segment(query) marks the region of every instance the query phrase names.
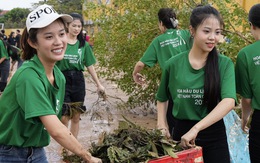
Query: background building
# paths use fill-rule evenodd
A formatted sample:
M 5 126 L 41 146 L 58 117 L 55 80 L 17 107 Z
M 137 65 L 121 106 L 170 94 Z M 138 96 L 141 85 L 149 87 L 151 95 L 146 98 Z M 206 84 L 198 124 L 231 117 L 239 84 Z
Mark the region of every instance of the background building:
M 260 3 L 260 0 L 235 0 L 239 3 L 240 3 L 243 8 L 248 12 L 251 7 L 255 4 Z

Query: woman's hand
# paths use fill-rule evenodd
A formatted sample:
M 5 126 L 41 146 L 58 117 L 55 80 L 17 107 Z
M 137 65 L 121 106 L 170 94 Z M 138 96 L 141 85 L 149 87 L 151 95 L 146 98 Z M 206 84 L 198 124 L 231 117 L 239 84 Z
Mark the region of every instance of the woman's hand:
M 85 161 L 87 162 L 85 163 L 102 163 L 102 160 L 99 158 L 92 156 L 88 151 L 84 150 L 83 155 L 81 155 L 81 158 Z
M 97 87 L 97 91 L 100 92 L 105 92 L 105 89 L 103 85 L 98 85 Z
M 135 73 L 137 74 L 133 74 L 133 78 L 135 82 L 136 83 L 140 85 L 143 85 L 145 82 L 145 78 L 139 73 Z
M 172 137 L 171 136 L 168 128 L 164 127 L 162 128 L 158 128 L 161 132 L 163 136 L 166 136 L 168 138 Z
M 191 129 L 185 134 L 181 137 L 181 141 L 180 146 L 184 149 L 186 149 L 191 148 L 196 146 L 195 144 L 195 140 L 197 136 L 198 132 L 199 131 L 193 128 Z
M 246 133 L 250 132 L 249 131 L 249 128 L 247 126 L 249 119 L 249 117 L 245 119 L 243 117 L 241 120 L 241 129 Z
M 102 163 L 102 160 L 99 158 L 93 157 L 92 155 L 91 160 L 90 160 L 86 163 Z
M 101 85 L 97 87 L 97 88 L 98 95 L 101 99 L 102 97 L 105 102 L 107 100 L 107 96 L 105 90 L 105 88 Z

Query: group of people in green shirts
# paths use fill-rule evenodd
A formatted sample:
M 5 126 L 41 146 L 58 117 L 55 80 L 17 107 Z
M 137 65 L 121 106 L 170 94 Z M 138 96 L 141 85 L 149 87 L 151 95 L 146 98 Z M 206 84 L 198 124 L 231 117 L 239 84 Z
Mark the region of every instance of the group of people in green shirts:
M 209 5 L 204 6 L 200 5 L 193 9 L 190 18 L 189 32 L 177 28 L 176 24 L 178 23 L 175 13 L 172 8 L 163 8 L 158 11 L 159 27 L 162 34 L 155 38 L 149 46 L 142 57 L 136 64 L 133 71 L 133 78 L 136 83 L 141 85 L 146 82 L 140 71 L 146 66 L 151 67 L 158 63 L 162 71 L 161 81 L 156 94 L 157 106 L 157 128 L 161 130 L 163 134 L 180 143 L 183 149 L 191 148 L 197 145 L 202 147 L 203 153 L 203 159 L 205 163 L 239 163 L 250 162 L 254 163 L 259 162 L 260 142 L 259 136 L 260 132 L 260 123 L 258 123 L 260 106 L 260 96 L 258 97 L 260 90 L 259 78 L 257 74 L 260 73 L 260 52 L 258 49 L 260 38 L 260 4 L 256 4 L 250 9 L 248 20 L 251 27 L 251 32 L 254 37 L 256 42 L 240 50 L 235 66 L 230 58 L 218 53 L 216 46 L 220 41 L 224 23 L 219 12 L 213 7 Z M 237 93 L 241 95 L 242 116 L 241 121 L 233 109 L 237 101 Z M 250 116 L 253 111 L 249 134 L 249 142 L 246 134 Z M 233 131 L 233 135 L 229 134 Z
M 232 110 L 237 102 L 236 93 L 241 95 L 242 112 L 241 129 L 245 131 L 251 114 L 254 109 L 249 134 L 249 144 L 250 161 L 254 163 L 259 160 L 260 142 L 259 138 L 260 100 L 258 96 L 260 85 L 258 81 L 260 53 L 257 49 L 260 38 L 260 3 L 253 6 L 250 10 L 248 19 L 251 27 L 251 32 L 257 42 L 244 48 L 239 52 L 235 66 L 230 58 L 218 53 L 216 46 L 219 42 L 224 25 L 220 13 L 213 7 L 209 5 L 199 5 L 191 12 L 189 30 L 181 30 L 177 28 L 178 22 L 176 15 L 171 8 L 163 8 L 158 11 L 159 27 L 162 34 L 154 39 L 140 60 L 135 66 L 133 73 L 134 82 L 142 85 L 145 81 L 140 72 L 146 65 L 151 67 L 158 62 L 162 70 L 161 81 L 156 95 L 158 115 L 157 120 L 157 128 L 161 130 L 162 134 L 177 141 L 183 149 L 191 148 L 197 145 L 202 147 L 204 163 L 227 163 L 232 162 L 233 156 L 230 152 L 224 119 Z M 0 98 L 0 162 L 48 162 L 44 149 L 50 142 L 50 135 L 66 149 L 81 157 L 86 161 L 92 163 L 101 163 L 102 160 L 91 155 L 77 140 L 80 116 L 85 110 L 83 105 L 85 96 L 84 67 L 88 70 L 96 84 L 97 90 L 104 93 L 105 89 L 99 81 L 93 65 L 96 61 L 89 44 L 85 42 L 82 34 L 83 18 L 78 14 L 59 14 L 50 6 L 45 4 L 38 7 L 29 14 L 26 21 L 26 27 L 22 35 L 21 43 L 22 55 L 24 62 L 14 75 Z M 245 151 L 243 157 L 238 158 L 244 163 L 249 159 Z M 68 130 L 68 124 L 71 119 L 71 128 Z M 241 142 L 247 141 L 245 137 Z

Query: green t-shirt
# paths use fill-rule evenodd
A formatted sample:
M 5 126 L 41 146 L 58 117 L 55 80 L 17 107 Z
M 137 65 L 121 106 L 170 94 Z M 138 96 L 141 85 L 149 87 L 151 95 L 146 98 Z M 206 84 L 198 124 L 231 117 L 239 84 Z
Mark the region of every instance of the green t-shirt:
M 0 38 L 0 59 L 6 57 L 4 58 L 9 59 L 9 54 L 8 56 L 7 50 L 2 40 Z
M 65 54 L 63 60 L 57 62 L 57 66 L 59 67 L 61 71 L 76 70 L 80 71 L 84 71 L 84 66 L 88 67 L 96 63 L 96 60 L 92 50 L 91 49 L 90 45 L 86 42 L 84 47 L 79 48 L 79 41 L 78 41 L 74 44 L 67 44 L 67 46 Z
M 260 45 L 260 41 L 259 41 L 247 46 L 240 50 L 237 57 L 236 66 L 235 73 L 236 71 L 236 83 L 237 93 L 239 93 L 242 97 L 252 99 L 251 105 L 253 109 L 257 109 L 260 110 L 260 53 L 259 49 Z
M 189 52 L 185 52 L 169 59 L 166 63 L 165 69 L 163 72 L 161 81 L 156 97 L 157 100 L 163 102 L 167 101 L 171 95 L 174 103 L 173 112 L 174 117 L 178 119 L 189 120 L 200 120 L 205 117 L 208 113 L 207 108 L 203 106 L 204 84 L 204 68 L 197 70 L 193 69 L 189 62 L 188 56 Z M 235 78 L 234 65 L 230 58 L 223 55 L 219 55 L 219 66 L 221 82 L 221 99 L 226 98 L 231 98 L 236 99 Z
M 168 29 L 162 34 L 155 38 L 149 46 L 140 60 L 142 62 L 146 65 L 150 67 L 152 67 L 158 62 L 160 66 L 161 70 L 162 69 L 166 61 L 172 57 L 180 53 L 188 50 L 191 48 L 192 44 L 191 36 L 189 31 L 187 30 Z
M 53 71 L 55 79 L 55 86 L 51 85 L 49 81 L 46 76 L 44 68 L 36 54 L 31 60 L 25 61 L 21 67 L 17 71 L 14 75 L 0 98 L 0 144 L 8 145 L 12 145 L 22 147 L 42 147 L 47 146 L 50 142 L 50 137 L 47 131 L 42 123 L 39 118 L 40 116 L 51 115 L 57 115 L 59 118 L 61 115 L 61 110 L 64 98 L 65 88 L 65 79 L 59 68 L 55 66 Z

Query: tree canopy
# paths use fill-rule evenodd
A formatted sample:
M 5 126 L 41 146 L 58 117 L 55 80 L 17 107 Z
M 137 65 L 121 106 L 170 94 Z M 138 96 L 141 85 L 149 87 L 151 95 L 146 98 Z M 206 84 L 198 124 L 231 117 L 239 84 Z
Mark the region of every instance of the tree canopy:
M 70 0 L 44 0 L 46 1 L 41 1 L 37 4 L 34 4 L 37 6 L 43 4 L 47 4 L 53 6 L 54 9 L 59 13 L 64 13 L 68 14 L 73 13 L 80 13 L 81 15 L 82 11 L 82 8 L 83 0 L 72 0 L 74 1 Z
M 67 13 L 67 14 L 75 12 L 82 14 L 82 5 L 83 1 L 81 0 L 72 0 L 74 1 L 68 0 L 41 0 L 43 1 L 39 1 L 39 3 L 33 3 L 33 8 L 35 8 L 40 5 L 43 4 L 48 4 L 53 6 L 55 10 L 59 13 Z M 0 19 L 0 23 L 4 23 L 5 24 L 5 28 L 23 28 L 25 27 L 27 15 L 30 13 L 30 9 L 26 8 L 14 8 L 8 12 L 2 17 Z
M 29 9 L 19 8 L 15 8 L 5 14 L 4 16 L 0 18 L 0 22 L 5 24 L 5 28 L 24 28 L 25 26 L 26 18 L 30 11 Z

